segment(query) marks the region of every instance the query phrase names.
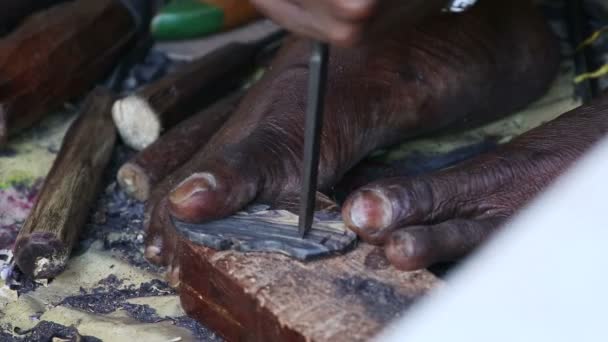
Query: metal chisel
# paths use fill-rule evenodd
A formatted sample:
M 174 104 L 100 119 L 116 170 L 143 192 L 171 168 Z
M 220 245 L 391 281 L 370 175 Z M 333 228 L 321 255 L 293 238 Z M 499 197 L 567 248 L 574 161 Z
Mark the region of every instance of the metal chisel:
M 327 76 L 327 68 L 329 53 L 329 49 L 326 43 L 318 42 L 314 42 L 312 54 L 310 59 L 308 93 L 307 95 L 304 149 L 302 176 L 303 181 L 300 199 L 300 209 L 298 227 L 299 234 L 303 239 L 311 228 L 313 222 L 316 199 L 320 143 L 320 139 L 322 131 L 323 109 Z

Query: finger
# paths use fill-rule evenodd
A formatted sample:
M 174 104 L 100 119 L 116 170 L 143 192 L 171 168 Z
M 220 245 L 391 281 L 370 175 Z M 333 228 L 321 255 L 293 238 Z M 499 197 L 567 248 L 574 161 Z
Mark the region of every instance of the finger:
M 352 1 L 334 0 L 307 1 L 307 11 L 315 24 L 312 28 L 323 41 L 327 41 L 333 45 L 346 48 L 354 46 L 360 42 L 365 29 L 365 23 L 373 13 L 373 9 L 376 2 L 375 0 L 356 0 Z
M 437 203 L 441 202 L 438 194 L 425 179 L 419 178 L 410 179 L 406 178 L 392 178 L 370 184 L 356 191 L 348 197 L 344 204 L 342 213 L 345 224 L 367 242 L 378 245 L 383 244 L 391 231 L 404 225 L 423 224 L 428 221 L 436 210 Z M 450 197 L 445 195 L 446 199 Z
M 334 45 L 345 47 L 353 46 L 361 40 L 363 29 L 361 20 L 353 19 L 370 15 L 373 7 L 367 4 L 367 0 L 358 1 L 352 5 L 334 5 L 340 1 L 303 2 L 267 0 L 253 0 L 259 10 L 282 26 L 297 34 L 318 40 L 328 42 Z
M 180 270 L 177 252 L 178 246 L 178 238 L 167 208 L 166 198 L 161 198 L 152 208 L 146 209 L 150 211 L 145 215 L 149 216 L 144 224 L 146 233 L 145 238 L 145 246 L 144 257 L 151 263 L 160 266 L 166 267 L 165 278 L 171 287 L 177 288 L 179 284 L 179 274 Z
M 189 174 L 167 196 L 169 210 L 173 216 L 181 220 L 191 222 L 202 222 L 221 218 L 237 212 L 256 197 L 262 177 L 262 168 L 255 162 L 255 156 L 259 156 L 263 151 L 251 151 L 264 148 L 263 144 L 253 142 L 248 138 L 243 143 L 225 147 L 208 154 L 203 150 L 181 169 L 181 174 Z
M 378 0 L 350 0 L 346 1 L 342 0 L 332 0 L 330 1 L 320 1 L 321 8 L 327 13 L 331 13 L 337 20 L 352 21 L 363 21 L 369 19 L 374 13 L 378 5 Z
M 396 267 L 402 270 L 417 270 L 441 262 L 453 261 L 466 255 L 482 242 L 503 222 L 503 218 L 491 218 L 493 219 L 477 220 L 456 219 L 429 226 L 418 226 L 399 229 L 391 234 L 385 246 L 385 253 L 390 262 Z
M 166 199 L 163 199 L 151 209 L 150 217 L 145 224 L 146 235 L 145 236 L 145 250 L 144 255 L 147 260 L 154 264 L 164 266 L 171 265 L 176 253 L 177 245 L 177 237 L 167 208 Z
M 497 158 L 495 154 L 487 154 L 434 174 L 412 178 L 406 177 L 390 178 L 369 184 L 356 191 L 348 197 L 343 206 L 343 219 L 348 226 L 366 241 L 376 244 L 383 244 L 389 233 L 397 228 L 415 225 L 424 225 L 448 220 L 456 217 L 477 218 L 489 217 L 495 213 L 503 211 L 508 214 L 509 208 L 495 207 L 493 199 L 504 192 L 504 187 L 512 183 L 517 174 L 515 161 Z

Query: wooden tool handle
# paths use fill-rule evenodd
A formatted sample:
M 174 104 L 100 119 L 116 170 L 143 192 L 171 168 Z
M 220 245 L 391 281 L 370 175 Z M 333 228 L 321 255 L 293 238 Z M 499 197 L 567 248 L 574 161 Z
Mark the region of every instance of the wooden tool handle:
M 185 67 L 180 71 L 144 88 L 137 95 L 148 100 L 151 107 L 155 108 L 162 117 L 165 126 L 170 127 L 190 115 L 196 107 L 195 103 L 210 103 L 226 93 L 227 89 L 238 86 L 253 65 L 254 49 L 248 44 L 232 43 L 204 57 Z
M 107 90 L 98 88 L 88 96 L 77 120 L 72 124 L 65 137 L 62 146 L 42 189 L 36 204 L 19 233 L 15 247 L 15 257 L 17 265 L 27 275 L 34 278 L 48 278 L 56 276 L 64 269 L 71 251 L 88 216 L 89 211 L 99 191 L 103 172 L 109 161 L 116 138 L 116 133 L 110 114 L 111 106 L 115 97 Z
M 205 144 L 230 116 L 236 107 L 243 93 L 239 92 L 222 99 L 171 129 L 158 140 L 137 154 L 120 168 L 117 175 L 118 182 L 126 193 L 141 201 L 146 201 L 149 196 L 151 189 L 175 169 L 187 161 L 198 150 Z
M 78 0 L 61 4 L 35 14 L 27 19 L 12 33 L 0 40 L 0 144 L 6 140 L 8 136 L 32 124 L 66 101 L 83 93 L 97 81 L 108 73 L 121 53 L 135 35 L 135 23 L 131 14 L 120 0 Z
M 231 91 L 239 87 L 248 75 L 252 72 L 255 65 L 255 56 L 258 48 L 256 44 L 231 43 L 185 66 L 178 71 L 144 87 L 134 94 L 116 102 L 113 108 L 113 117 L 119 132 L 124 142 L 129 146 L 137 150 L 142 150 L 158 139 L 162 131 L 170 128 Z

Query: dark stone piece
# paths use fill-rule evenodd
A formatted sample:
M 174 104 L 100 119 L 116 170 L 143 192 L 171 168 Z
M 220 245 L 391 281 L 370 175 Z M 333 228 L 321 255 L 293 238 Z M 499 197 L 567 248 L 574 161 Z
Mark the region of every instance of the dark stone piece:
M 303 240 L 298 234 L 298 217 L 290 212 L 283 210 L 264 210 L 255 212 L 245 209 L 245 211 L 224 219 L 201 224 L 193 224 L 173 219 L 177 232 L 193 243 L 219 250 L 233 249 L 244 252 L 269 252 L 280 253 L 302 261 L 307 261 L 323 257 L 346 253 L 354 247 L 357 238 L 355 233 L 347 229 L 340 220 L 321 220 L 317 215 L 311 230 Z

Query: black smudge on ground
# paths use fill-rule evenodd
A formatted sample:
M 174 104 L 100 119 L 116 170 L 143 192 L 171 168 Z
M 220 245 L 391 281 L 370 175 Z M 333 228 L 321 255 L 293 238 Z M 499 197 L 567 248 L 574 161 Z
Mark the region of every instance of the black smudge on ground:
M 118 145 L 113 153 L 111 164 L 105 172 L 103 181 L 104 187 L 91 211 L 91 215 L 81 235 L 81 239 L 73 254 L 84 253 L 95 241 L 103 241 L 103 247 L 117 257 L 138 268 L 162 275 L 163 269 L 147 262 L 143 256 L 144 244 L 143 218 L 144 204 L 128 197 L 115 182 L 115 176 L 118 168 L 132 156 L 135 152 L 122 145 Z M 190 330 L 199 341 L 221 341 L 222 339 L 196 321 L 188 317 L 171 318 L 159 317 L 153 309 L 147 306 L 127 303 L 128 299 L 140 297 L 175 295 L 175 291 L 162 281 L 156 280 L 142 284 L 138 287 L 124 287 L 121 280 L 115 274 L 110 274 L 98 283 L 96 287 L 88 291 L 81 288 L 80 294 L 66 298 L 59 304 L 95 314 L 107 314 L 121 308 L 133 318 L 143 322 L 151 323 L 170 319 L 175 325 Z M 25 339 L 13 337 L 6 333 L 0 334 L 0 341 L 12 341 L 6 336 L 10 336 L 16 341 L 50 341 L 52 337 L 63 337 L 68 328 L 49 322 L 41 322 L 38 326 L 30 331 Z M 21 286 L 17 288 L 19 296 L 35 290 L 40 285 L 22 275 L 16 274 Z
M 112 160 L 103 177 L 103 189 L 91 211 L 89 220 L 82 232 L 79 245 L 75 246 L 74 255 L 85 252 L 95 241 L 102 241 L 105 249 L 134 266 L 158 274 L 163 274 L 163 269 L 148 263 L 143 256 L 144 244 L 143 220 L 144 204 L 128 197 L 116 184 L 115 176 L 120 166 L 136 153 L 119 142 L 113 152 Z M 123 309 L 134 318 L 143 322 L 153 322 L 167 319 L 158 316 L 154 310 L 148 306 L 126 303 L 127 299 L 138 297 L 172 295 L 176 294 L 167 284 L 159 280 L 143 284 L 139 287 L 123 288 L 122 281 L 112 274 L 98 283 L 98 287 L 88 291 L 81 288 L 80 295 L 65 298 L 61 304 L 96 314 L 108 313 L 118 309 Z M 78 335 L 76 329 L 49 322 L 42 321 L 22 337 L 16 337 L 9 332 L 4 332 L 0 328 L 0 341 L 50 341 L 54 337 L 75 340 Z M 132 88 L 144 82 L 150 82 L 162 76 L 168 68 L 169 60 L 152 51 L 140 68 L 131 70 L 128 78 L 137 80 L 123 86 Z M 189 329 L 199 341 L 222 341 L 216 335 L 193 319 L 185 316 L 171 319 L 175 325 Z M 20 285 L 16 288 L 19 296 L 34 291 L 40 284 L 26 278 L 16 270 L 16 276 Z M 14 156 L 16 151 L 4 147 L 0 152 L 0 157 Z M 12 244 L 16 235 L 16 229 L 13 235 L 1 238 L 7 240 L 6 245 Z M 93 337 L 81 337 L 81 341 L 100 341 Z
M 158 296 L 175 295 L 175 291 L 169 287 L 167 283 L 159 280 L 155 280 L 142 284 L 138 287 L 132 286 L 124 288 L 119 288 L 123 283 L 116 276 L 111 275 L 97 283 L 101 286 L 93 288 L 89 293 L 82 288 L 80 295 L 68 297 L 63 300 L 61 304 L 87 312 L 98 314 L 107 314 L 120 309 L 124 310 L 128 315 L 137 320 L 146 323 L 154 323 L 162 321 L 170 321 L 175 325 L 190 330 L 198 341 L 222 341 L 222 339 L 193 319 L 185 316 L 175 318 L 163 317 L 159 316 L 155 310 L 147 305 L 132 304 L 127 302 L 128 299 L 144 297 Z
M 12 148 L 8 147 L 9 146 L 5 146 L 0 148 L 0 157 L 12 157 L 17 155 L 17 151 Z
M 122 259 L 139 268 L 160 274 L 163 270 L 147 262 L 143 256 L 144 244 L 143 218 L 144 214 L 144 204 L 129 197 L 120 189 L 115 180 L 115 176 L 120 166 L 136 153 L 123 145 L 118 145 L 115 149 L 111 164 L 107 169 L 104 175 L 104 188 L 91 212 L 90 218 L 82 234 L 80 245 L 80 249 L 87 249 L 93 242 L 102 241 L 105 249 L 115 252 Z
M 156 280 L 141 284 L 139 287 L 131 286 L 124 288 L 119 288 L 121 282 L 112 280 L 108 281 L 104 279 L 100 282 L 102 285 L 94 288 L 89 292 L 81 288 L 81 294 L 65 298 L 59 305 L 67 306 L 87 312 L 99 314 L 107 314 L 115 311 L 123 307 L 128 299 L 143 297 L 173 295 L 176 293 L 164 281 Z M 144 322 L 149 321 L 145 318 Z
M 18 336 L 14 336 L 5 332 L 0 332 L 0 340 L 8 342 L 47 342 L 52 341 L 55 337 L 63 340 L 87 342 L 100 342 L 103 340 L 90 336 L 81 336 L 75 327 L 67 327 L 56 323 L 45 321 L 41 321 L 32 329 L 25 331 L 14 331 Z
M 190 330 L 194 335 L 197 341 L 201 341 L 218 342 L 223 341 L 223 339 L 206 328 L 199 323 L 194 319 L 187 316 L 184 316 L 173 319 L 175 325 Z

